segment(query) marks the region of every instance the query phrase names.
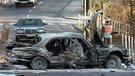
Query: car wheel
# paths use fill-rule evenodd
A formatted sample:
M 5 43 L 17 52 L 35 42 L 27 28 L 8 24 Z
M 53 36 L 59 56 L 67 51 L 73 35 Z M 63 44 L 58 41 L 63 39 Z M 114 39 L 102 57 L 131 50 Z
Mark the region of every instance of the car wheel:
M 47 68 L 48 64 L 46 59 L 42 57 L 36 57 L 32 60 L 31 64 L 31 68 L 35 70 L 45 70 Z
M 35 3 L 32 3 L 31 6 L 34 7 L 35 5 Z
M 121 60 L 118 56 L 114 55 L 110 55 L 105 63 L 105 67 L 108 68 L 121 68 Z
M 19 4 L 17 3 L 15 5 L 17 9 L 19 6 Z
M 35 7 L 37 5 L 35 1 Z

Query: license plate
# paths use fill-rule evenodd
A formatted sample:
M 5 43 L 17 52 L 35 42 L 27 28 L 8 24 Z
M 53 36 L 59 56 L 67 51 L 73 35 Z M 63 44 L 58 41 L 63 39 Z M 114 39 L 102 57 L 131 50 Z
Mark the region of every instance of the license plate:
M 30 34 L 28 35 L 27 36 L 27 37 L 36 36 L 35 34 Z
M 26 4 L 28 2 L 21 2 L 22 4 Z

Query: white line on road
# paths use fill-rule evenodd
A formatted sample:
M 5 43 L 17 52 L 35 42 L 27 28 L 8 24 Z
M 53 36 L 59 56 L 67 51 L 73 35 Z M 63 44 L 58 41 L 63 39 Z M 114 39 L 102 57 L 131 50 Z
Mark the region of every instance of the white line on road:
M 0 23 L 0 25 L 3 25 L 3 23 Z
M 29 14 L 26 16 L 29 17 Z
M 12 25 L 16 23 L 14 23 L 9 23 L 9 25 Z
M 37 7 L 38 6 L 34 6 L 33 9 Z
M 48 23 L 48 25 L 55 25 L 55 23 Z
M 42 1 L 40 2 L 38 3 L 41 4 L 44 2 Z
M 29 14 L 31 11 L 33 10 L 29 10 Z

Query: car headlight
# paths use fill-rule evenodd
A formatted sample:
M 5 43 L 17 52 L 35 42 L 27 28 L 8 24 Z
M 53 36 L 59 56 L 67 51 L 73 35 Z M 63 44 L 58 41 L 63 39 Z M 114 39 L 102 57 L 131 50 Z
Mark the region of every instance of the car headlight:
M 46 29 L 44 28 L 38 28 L 38 32 L 46 32 Z
M 16 33 L 24 33 L 24 30 L 22 29 L 16 29 Z

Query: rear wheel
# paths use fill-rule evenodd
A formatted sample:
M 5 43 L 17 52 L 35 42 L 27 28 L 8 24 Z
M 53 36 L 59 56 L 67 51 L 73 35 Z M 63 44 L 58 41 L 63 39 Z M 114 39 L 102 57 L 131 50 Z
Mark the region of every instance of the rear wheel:
M 105 67 L 108 68 L 121 68 L 121 60 L 118 56 L 114 55 L 110 55 L 105 63 Z
M 31 68 L 35 70 L 45 70 L 47 68 L 48 64 L 46 59 L 42 57 L 36 57 L 32 60 L 31 64 Z

